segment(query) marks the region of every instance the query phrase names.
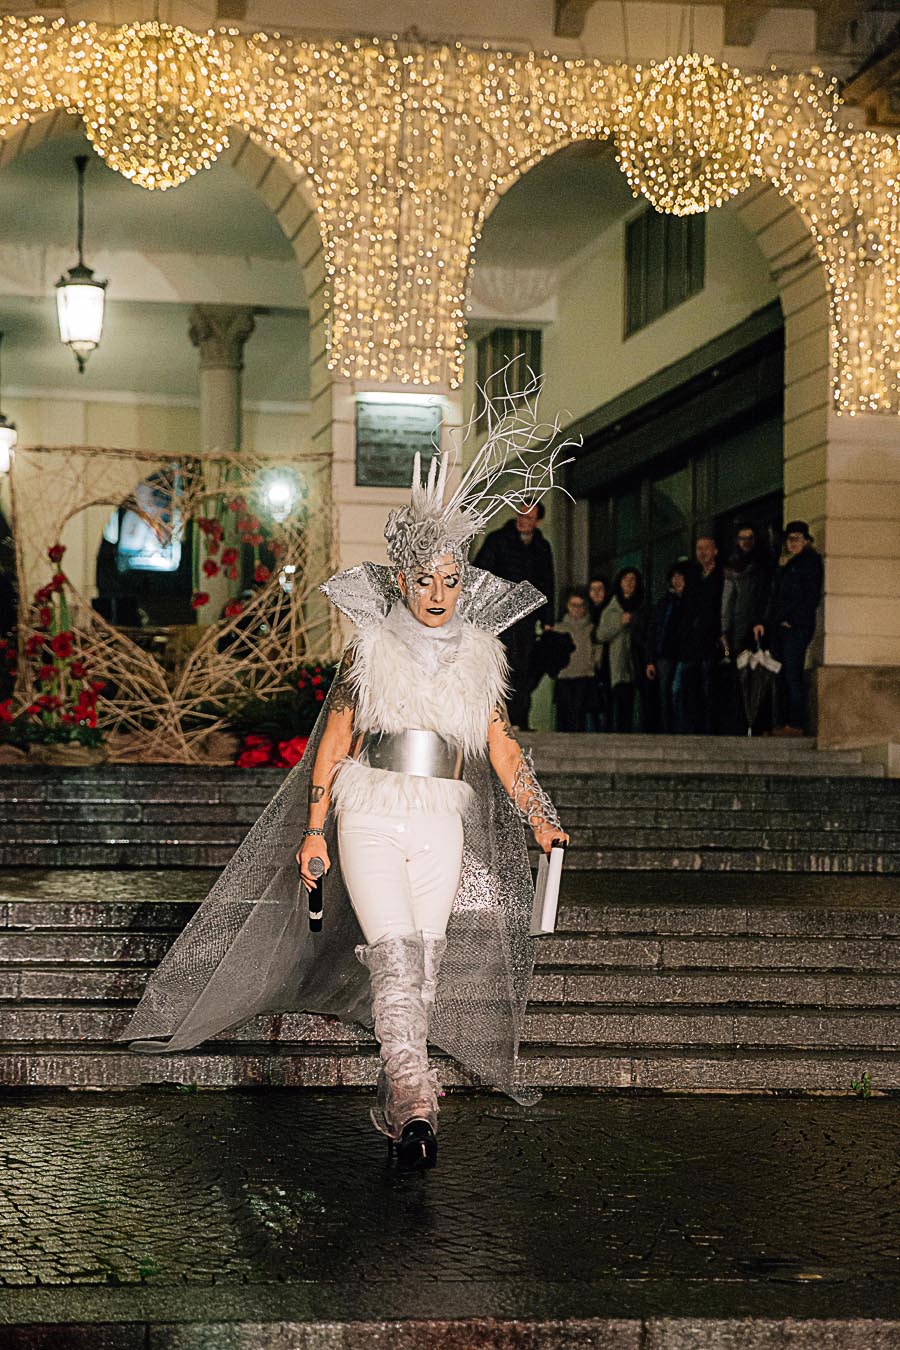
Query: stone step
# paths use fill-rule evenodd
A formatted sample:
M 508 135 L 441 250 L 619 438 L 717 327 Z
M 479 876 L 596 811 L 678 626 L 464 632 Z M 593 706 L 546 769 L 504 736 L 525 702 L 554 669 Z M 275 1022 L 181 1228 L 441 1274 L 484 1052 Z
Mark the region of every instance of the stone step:
M 770 795 L 756 796 L 724 794 L 717 801 L 682 801 L 677 795 L 665 806 L 640 794 L 633 805 L 623 805 L 616 790 L 589 793 L 568 787 L 553 792 L 569 829 L 589 827 L 607 830 L 703 828 L 718 831 L 745 832 L 768 829 L 813 831 L 818 835 L 839 831 L 870 835 L 887 834 L 900 830 L 899 799 L 878 804 L 862 800 L 850 807 L 843 799 L 799 803 L 792 795 L 776 801 Z M 53 819 L 48 821 L 46 803 L 28 803 L 1 826 L 6 843 L 30 841 L 96 843 L 105 840 L 139 840 L 157 842 L 171 839 L 224 842 L 236 845 L 257 818 L 261 808 L 195 803 L 191 806 L 143 805 L 139 803 L 111 803 L 105 807 L 63 803 L 53 809 Z
M 3 828 L 4 846 L 8 849 L 17 846 L 26 848 L 37 845 L 66 844 L 111 847 L 122 845 L 223 845 L 234 847 L 246 834 L 249 824 L 237 823 L 207 824 L 197 820 L 183 821 L 176 813 L 166 821 L 154 823 L 65 820 L 54 818 L 30 821 L 6 821 Z
M 602 804 L 579 801 L 563 805 L 566 826 L 571 830 L 589 828 L 611 832 L 629 832 L 634 829 L 713 831 L 731 831 L 734 838 L 772 829 L 813 833 L 818 837 L 827 837 L 836 832 L 849 832 L 855 837 L 900 832 L 900 817 L 896 808 L 843 810 L 837 803 L 824 809 L 796 809 L 793 804 L 765 807 L 761 804 L 757 806 L 734 805 L 702 808 L 702 825 L 698 818 L 698 808 L 647 806 L 615 806 L 612 798 Z
M 593 1005 L 677 1005 L 792 1008 L 884 1008 L 894 1011 L 900 1004 L 900 974 L 876 974 L 818 971 L 761 971 L 744 968 L 726 973 L 719 970 L 696 970 L 689 973 L 612 967 L 599 972 L 540 966 L 532 980 L 530 1006 L 534 1009 L 546 1003 Z M 36 992 L 35 997 L 51 997 Z
M 900 1053 L 887 1051 L 693 1048 L 609 1046 L 600 1054 L 593 1048 L 528 1045 L 522 1051 L 523 1079 L 537 1087 L 610 1090 L 633 1089 L 678 1092 L 801 1092 L 850 1093 L 852 1081 L 867 1072 L 876 1091 L 900 1091 Z M 0 1087 L 120 1088 L 167 1083 L 210 1088 L 283 1086 L 320 1088 L 372 1086 L 378 1066 L 377 1058 L 370 1050 L 347 1046 L 225 1045 L 170 1056 L 133 1054 L 122 1048 L 47 1043 L 35 1048 L 0 1042 Z M 462 1085 L 459 1073 L 448 1060 L 439 1065 L 443 1083 L 450 1088 Z
M 539 964 L 532 983 L 531 1004 L 556 1003 L 595 1004 L 678 1004 L 745 1007 L 764 1006 L 824 1008 L 835 1007 L 896 1008 L 900 1003 L 900 974 L 872 974 L 810 969 L 801 971 L 759 970 L 749 968 L 678 971 L 609 966 L 599 972 Z M 24 966 L 0 968 L 0 999 L 22 1003 L 137 1002 L 153 966 Z
M 582 952 L 585 963 L 601 967 L 688 969 L 742 968 L 763 969 L 875 970 L 882 971 L 900 970 L 900 938 L 891 936 L 846 938 L 831 933 L 821 936 L 792 937 L 779 933 L 760 936 L 749 934 L 722 936 L 714 932 L 700 935 L 677 935 L 633 934 L 614 936 L 599 934 L 582 939 Z M 0 967 L 99 964 L 112 963 L 125 968 L 157 963 L 173 941 L 174 934 L 123 930 L 93 930 L 0 930 Z M 564 953 L 571 963 L 573 944 L 561 945 L 556 937 L 546 948 L 550 962 L 557 965 Z
M 556 935 L 539 943 L 540 959 L 576 965 L 594 962 L 597 939 L 613 935 L 656 937 L 681 934 L 784 936 L 900 936 L 900 888 L 896 894 L 897 908 L 842 904 L 831 906 L 773 904 L 756 906 L 708 903 L 689 905 L 674 903 L 668 908 L 655 903 L 616 905 L 617 888 L 611 885 L 606 902 L 603 885 L 587 877 L 596 886 L 597 896 L 569 900 L 581 890 L 565 879 Z M 117 932 L 129 938 L 137 933 L 149 937 L 180 932 L 195 910 L 197 901 L 192 898 L 179 903 L 167 900 L 156 903 L 121 900 L 45 900 L 37 898 L 0 903 L 0 935 L 76 930 L 80 934 Z
M 570 871 L 662 871 L 675 870 L 896 875 L 900 873 L 900 852 L 876 846 L 841 849 L 824 835 L 821 842 L 814 848 L 773 849 L 758 841 L 756 845 L 706 849 L 700 839 L 693 847 L 667 847 L 663 830 L 654 847 L 630 847 L 627 838 L 613 840 L 611 846 L 579 848 L 576 843 L 569 851 L 567 865 Z M 157 844 L 138 843 L 18 844 L 11 847 L 0 845 L 0 868 L 58 869 L 85 868 L 126 870 L 170 868 L 222 869 L 229 861 L 239 840 L 235 839 L 226 844 L 161 842 Z
M 571 849 L 567 855 L 568 870 L 664 872 L 670 870 L 717 872 L 750 872 L 900 875 L 900 853 L 873 851 L 843 852 L 825 847 L 812 851 L 800 850 L 785 852 L 759 848 L 737 848 L 717 850 L 649 848 L 642 849 L 621 848 Z
M 236 838 L 226 843 L 183 844 L 179 843 L 141 844 L 122 843 L 36 844 L 7 846 L 0 844 L 0 868 L 62 869 L 87 868 L 126 870 L 130 869 L 187 868 L 222 869 L 228 862 L 240 840 Z
M 732 735 L 687 735 L 592 733 L 524 732 L 519 739 L 533 752 L 579 754 L 586 756 L 617 755 L 651 759 L 686 758 L 749 759 L 784 761 L 801 761 L 810 758 L 852 763 L 861 761 L 862 753 L 858 748 L 819 748 L 815 738 Z
M 565 824 L 573 837 L 573 847 L 584 849 L 621 844 L 633 849 L 656 848 L 702 848 L 706 849 L 767 848 L 792 852 L 797 849 L 844 849 L 856 852 L 900 852 L 900 818 L 895 819 L 888 830 L 835 828 L 831 829 L 787 829 L 776 814 L 763 825 L 752 828 L 748 823 L 712 821 L 696 817 L 649 826 L 595 825 L 589 814 L 586 822 L 577 822 L 566 815 Z
M 900 1051 L 886 1051 L 761 1049 L 733 1049 L 611 1046 L 599 1054 L 592 1048 L 569 1047 L 554 1054 L 547 1047 L 530 1045 L 522 1048 L 523 1075 L 539 1088 L 614 1090 L 631 1089 L 678 1093 L 768 1093 L 772 1092 L 850 1094 L 865 1072 L 875 1090 L 894 1093 L 900 1090 Z
M 727 1010 L 697 1006 L 669 1008 L 655 1006 L 597 1007 L 570 1004 L 530 1009 L 526 1017 L 524 1039 L 527 1044 L 541 1043 L 561 1047 L 576 1045 L 590 1047 L 625 1045 L 633 1046 L 726 1047 L 736 1048 L 774 1046 L 799 1050 L 855 1049 L 900 1052 L 900 1013 L 847 1008 L 827 1010 L 769 1009 Z
M 58 963 L 71 966 L 83 963 L 92 964 L 111 962 L 121 966 L 156 965 L 173 941 L 173 934 L 143 933 L 139 931 L 84 932 L 67 930 L 36 932 L 18 932 L 0 931 L 0 965 L 17 965 Z
M 644 1005 L 595 1007 L 573 1004 L 532 1007 L 526 1015 L 523 1040 L 528 1044 L 543 1043 L 558 1049 L 567 1046 L 645 1045 L 738 1047 L 767 1046 L 822 1050 L 844 1048 L 900 1051 L 900 1013 L 853 1008 L 793 1010 L 771 1009 L 728 1010 L 693 1006 L 666 1008 Z M 0 1004 L 0 1043 L 113 1043 L 128 1023 L 132 1005 L 61 1007 L 34 1005 L 22 1007 Z M 286 1042 L 292 1046 L 373 1045 L 373 1037 L 360 1029 L 308 1014 L 292 1013 L 253 1019 L 237 1030 L 211 1039 L 215 1042 L 266 1044 L 274 1050 Z
M 819 807 L 864 813 L 871 809 L 892 810 L 900 797 L 899 779 L 873 780 L 758 777 L 746 776 L 712 779 L 695 775 L 682 777 L 657 775 L 643 779 L 613 775 L 586 780 L 573 773 L 565 776 L 543 776 L 541 781 L 554 798 L 559 797 L 573 805 L 584 804 L 599 807 L 621 805 L 646 808 L 673 808 L 677 810 L 725 810 L 746 809 L 815 811 Z
M 704 849 L 759 848 L 788 852 L 836 849 L 864 853 L 900 853 L 900 818 L 888 819 L 888 829 L 837 821 L 829 829 L 809 825 L 791 830 L 775 812 L 755 824 L 742 813 L 735 813 L 733 818 L 694 813 L 660 813 L 660 822 L 627 823 L 625 818 L 599 823 L 589 807 L 580 807 L 578 814 L 565 814 L 565 824 L 573 836 L 572 848 L 577 850 L 623 845 L 631 849 Z M 109 826 L 107 822 L 84 823 L 59 821 L 51 822 L 14 822 L 5 829 L 3 852 L 26 851 L 61 846 L 80 858 L 85 848 L 115 850 L 135 848 L 143 853 L 175 849 L 237 848 L 247 831 L 243 825 L 225 826 L 170 821 L 167 825 L 137 825 Z M 615 817 L 611 809 L 606 817 Z
M 593 757 L 558 754 L 552 756 L 536 754 L 533 759 L 539 774 L 551 774 L 570 769 L 582 771 L 588 766 L 593 773 L 638 776 L 659 774 L 662 764 L 667 775 L 696 775 L 711 776 L 738 773 L 749 776 L 763 776 L 819 778 L 830 776 L 837 778 L 872 780 L 885 779 L 885 768 L 878 763 L 833 761 L 823 763 L 816 759 L 787 762 L 728 759 L 719 760 L 644 758 L 601 755 Z

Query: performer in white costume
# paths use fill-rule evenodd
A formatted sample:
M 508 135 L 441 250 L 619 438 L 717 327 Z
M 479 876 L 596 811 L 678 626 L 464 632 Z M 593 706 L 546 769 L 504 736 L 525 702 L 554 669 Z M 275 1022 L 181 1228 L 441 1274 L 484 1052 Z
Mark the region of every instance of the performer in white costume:
M 499 1087 L 523 1103 L 534 1100 L 517 1055 L 534 955 L 528 932 L 533 893 L 523 823 L 543 850 L 568 837 L 505 717 L 506 663 L 497 634 L 545 601 L 529 583 L 511 584 L 467 564 L 469 544 L 498 510 L 537 500 L 552 486 L 561 446 L 545 451 L 547 429 L 517 413 L 512 398 L 453 495 L 447 494 L 448 457 L 432 461 L 426 483 L 416 462 L 410 505 L 391 512 L 385 530 L 391 567 L 366 564 L 335 575 L 321 588 L 356 627 L 302 762 L 292 771 L 153 976 L 123 1037 L 141 1052 L 181 1051 L 266 1011 L 311 1010 L 374 1026 L 382 1058 L 372 1119 L 406 1165 L 429 1166 L 435 1163 L 438 1085 L 427 1055 L 428 1038 L 455 1058 L 473 1082 Z M 323 931 L 311 934 L 297 883 L 295 856 L 307 887 L 326 868 Z
M 312 860 L 331 867 L 324 829 L 329 809 L 334 807 L 344 883 L 366 941 L 356 952 L 370 973 L 373 1021 L 382 1059 L 373 1123 L 397 1145 L 401 1161 L 432 1165 L 436 1156 L 437 1082 L 427 1056 L 428 1023 L 446 943 L 446 931 L 463 867 L 464 817 L 473 804 L 474 789 L 462 779 L 463 760 L 487 756 L 501 784 L 529 824 L 539 847 L 548 852 L 554 839 L 568 839 L 511 730 L 505 709 L 507 668 L 500 639 L 466 621 L 457 614 L 469 543 L 481 526 L 481 517 L 444 504 L 448 456 L 433 461 L 427 485 L 423 485 L 417 457 L 410 506 L 391 513 L 384 533 L 400 596 L 381 623 L 360 631 L 345 656 L 313 769 L 308 824 L 298 859 L 305 884 L 313 887 Z

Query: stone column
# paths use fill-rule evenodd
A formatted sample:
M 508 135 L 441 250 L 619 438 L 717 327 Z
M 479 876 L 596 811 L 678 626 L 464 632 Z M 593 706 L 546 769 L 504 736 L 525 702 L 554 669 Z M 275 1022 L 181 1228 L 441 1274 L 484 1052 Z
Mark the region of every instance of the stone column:
M 200 354 L 200 450 L 228 452 L 240 451 L 242 436 L 241 374 L 243 369 L 243 349 L 255 326 L 254 311 L 250 307 L 223 305 L 196 305 L 190 311 L 189 338 Z M 215 577 L 198 579 L 201 588 L 209 594 L 210 602 L 197 612 L 198 622 L 204 627 L 217 621 L 229 597 L 230 585 L 221 573 Z M 225 544 L 236 544 L 236 537 L 226 537 Z
M 900 521 L 900 458 L 896 415 L 861 414 L 851 417 L 828 413 L 827 441 L 821 456 L 825 509 L 823 540 L 825 557 L 824 658 L 818 675 L 818 732 L 821 743 L 832 746 L 882 746 L 900 741 Z
M 200 397 L 201 449 L 229 452 L 240 449 L 242 416 L 241 375 L 243 368 L 243 349 L 255 326 L 253 309 L 245 306 L 215 305 L 197 305 L 191 309 L 189 331 L 191 341 L 200 353 Z

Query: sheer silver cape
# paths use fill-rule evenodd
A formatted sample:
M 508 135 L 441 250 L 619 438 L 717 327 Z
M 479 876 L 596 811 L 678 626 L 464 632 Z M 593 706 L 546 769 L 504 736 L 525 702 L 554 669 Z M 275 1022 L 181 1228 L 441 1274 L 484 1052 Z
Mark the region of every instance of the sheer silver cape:
M 265 1012 L 304 1011 L 330 1015 L 371 1028 L 368 973 L 355 957 L 354 949 L 363 939 L 342 879 L 334 814 L 325 829 L 332 866 L 325 883 L 325 914 L 322 932 L 309 933 L 306 893 L 300 886 L 295 856 L 306 820 L 311 772 L 332 699 L 324 703 L 302 761 L 291 770 L 203 902 L 149 980 L 130 1023 L 121 1036 L 133 1050 L 151 1053 L 183 1051 Z M 522 1077 L 518 1049 L 533 964 L 533 945 L 528 935 L 533 889 L 523 826 L 486 757 L 467 763 L 464 773 L 476 796 L 465 818 L 462 880 L 453 907 L 429 1038 L 455 1059 L 475 1084 L 495 1086 L 522 1102 L 536 1099 Z M 544 603 L 544 597 L 528 583 L 511 584 L 470 565 L 465 570 L 458 612 L 469 622 L 496 635 Z M 321 589 L 359 628 L 381 622 L 399 595 L 390 569 L 367 563 L 335 575 Z

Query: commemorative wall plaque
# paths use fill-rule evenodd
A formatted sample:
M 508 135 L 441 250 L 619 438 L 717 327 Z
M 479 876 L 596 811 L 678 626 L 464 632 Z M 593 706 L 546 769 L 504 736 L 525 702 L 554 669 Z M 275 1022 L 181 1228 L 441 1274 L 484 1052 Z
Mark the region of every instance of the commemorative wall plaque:
M 356 486 L 408 488 L 411 480 L 414 455 L 419 451 L 425 464 L 440 444 L 441 406 L 437 399 L 409 400 L 387 396 L 373 397 L 362 394 L 356 398 Z

